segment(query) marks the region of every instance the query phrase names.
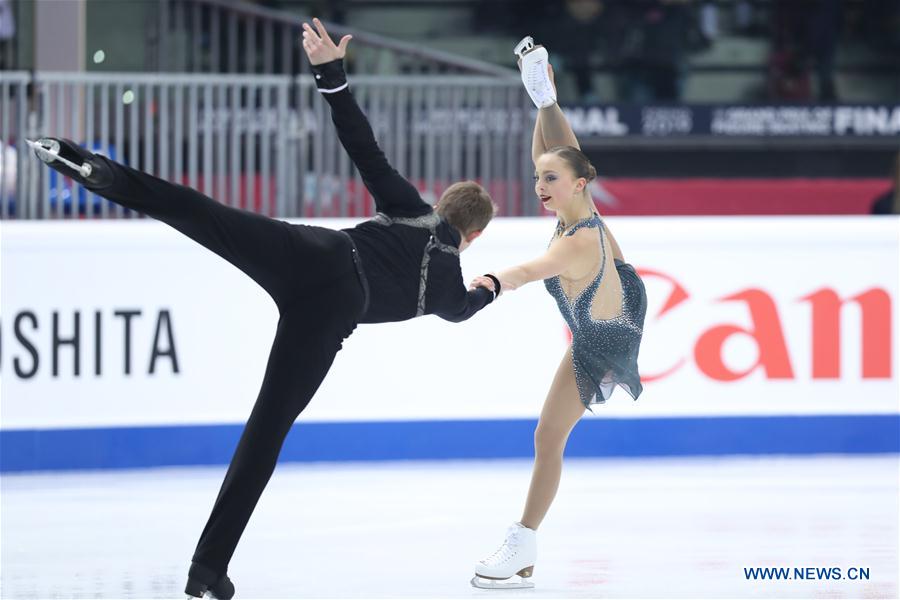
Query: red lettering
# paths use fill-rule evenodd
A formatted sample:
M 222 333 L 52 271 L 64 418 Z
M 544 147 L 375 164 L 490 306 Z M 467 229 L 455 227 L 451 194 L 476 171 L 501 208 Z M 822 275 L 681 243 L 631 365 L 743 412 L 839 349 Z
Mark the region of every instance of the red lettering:
M 769 379 L 792 379 L 794 375 L 789 356 L 777 309 L 773 300 L 767 293 L 758 289 L 749 289 L 720 299 L 724 301 L 745 301 L 750 311 L 752 327 L 748 329 L 733 325 L 724 325 L 715 327 L 707 331 L 699 338 L 695 347 L 695 359 L 700 370 L 713 379 L 721 381 L 733 381 L 744 377 L 761 365 Z M 736 334 L 749 335 L 758 346 L 758 358 L 756 363 L 744 372 L 733 371 L 724 364 L 722 350 L 727 339 Z
M 843 305 L 850 301 L 856 301 L 862 310 L 862 378 L 892 378 L 892 346 L 891 342 L 892 322 L 891 299 L 885 289 L 875 288 L 843 301 L 833 289 L 824 288 L 800 299 L 809 301 L 812 306 L 812 339 L 813 345 L 812 370 L 814 379 L 835 379 L 840 377 L 841 371 L 840 359 L 841 349 L 840 313 Z
M 663 306 L 655 316 L 657 320 L 665 314 L 687 300 L 689 296 L 685 288 L 676 280 L 670 276 L 661 272 L 649 269 L 637 269 L 637 272 L 642 279 L 646 279 L 654 277 L 661 279 L 670 284 L 671 290 Z M 685 362 L 685 358 L 681 358 L 671 367 L 660 373 L 652 374 L 641 373 L 641 380 L 646 383 L 665 378 L 681 368 Z

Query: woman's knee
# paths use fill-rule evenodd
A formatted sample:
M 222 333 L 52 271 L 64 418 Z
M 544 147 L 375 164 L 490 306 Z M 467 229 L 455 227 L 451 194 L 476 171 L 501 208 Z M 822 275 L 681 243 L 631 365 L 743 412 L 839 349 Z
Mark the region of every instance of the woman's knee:
M 536 456 L 549 458 L 561 456 L 564 450 L 570 430 L 563 428 L 549 425 L 539 422 L 534 434 L 534 446 Z

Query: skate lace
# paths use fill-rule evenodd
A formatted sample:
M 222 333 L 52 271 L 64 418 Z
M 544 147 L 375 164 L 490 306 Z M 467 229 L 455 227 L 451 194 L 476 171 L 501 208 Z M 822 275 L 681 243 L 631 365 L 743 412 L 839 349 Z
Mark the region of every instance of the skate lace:
M 495 552 L 485 559 L 482 562 L 488 565 L 494 565 L 501 564 L 507 561 L 517 554 L 518 546 L 518 538 L 514 535 L 509 535 L 503 543 Z
M 530 66 L 527 75 L 529 88 L 536 92 L 545 92 L 544 85 L 544 80 L 541 72 L 543 68 L 545 72 L 547 67 L 543 61 L 539 61 Z

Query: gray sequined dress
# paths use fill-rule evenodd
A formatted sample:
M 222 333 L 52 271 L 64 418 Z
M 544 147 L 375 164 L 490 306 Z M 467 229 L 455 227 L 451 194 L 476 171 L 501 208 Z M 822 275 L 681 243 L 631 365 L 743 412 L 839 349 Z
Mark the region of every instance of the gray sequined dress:
M 618 384 L 636 400 L 642 391 L 637 362 L 647 304 L 644 285 L 633 266 L 614 258 L 614 264 L 621 281 L 622 297 L 622 312 L 614 318 L 599 320 L 592 318 L 591 310 L 596 294 L 605 275 L 607 260 L 605 227 L 598 214 L 577 223 L 563 235 L 570 236 L 582 228 L 597 228 L 600 247 L 600 265 L 598 274 L 571 300 L 565 293 L 559 275 L 544 280 L 545 286 L 556 302 L 571 331 L 573 340 L 571 348 L 576 381 L 580 397 L 585 406 L 605 402 Z

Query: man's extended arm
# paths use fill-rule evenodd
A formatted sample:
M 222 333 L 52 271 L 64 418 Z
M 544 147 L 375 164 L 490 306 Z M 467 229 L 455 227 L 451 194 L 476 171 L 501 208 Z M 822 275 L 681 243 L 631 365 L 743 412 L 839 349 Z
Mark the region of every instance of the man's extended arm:
M 416 188 L 391 166 L 376 141 L 370 124 L 349 89 L 342 60 L 333 61 L 312 67 L 318 89 L 331 107 L 333 119 L 340 141 L 360 173 L 365 184 L 374 197 L 377 210 L 393 216 L 404 216 L 413 217 L 428 213 L 432 208 L 422 200 Z
M 437 316 L 445 320 L 453 322 L 461 322 L 467 320 L 480 310 L 492 302 L 494 298 L 494 292 L 483 287 L 479 287 L 465 292 L 461 302 L 451 311 L 444 311 L 436 312 Z

